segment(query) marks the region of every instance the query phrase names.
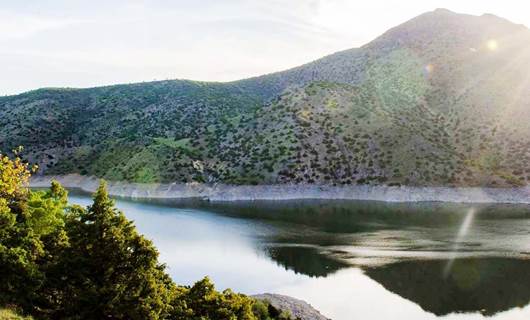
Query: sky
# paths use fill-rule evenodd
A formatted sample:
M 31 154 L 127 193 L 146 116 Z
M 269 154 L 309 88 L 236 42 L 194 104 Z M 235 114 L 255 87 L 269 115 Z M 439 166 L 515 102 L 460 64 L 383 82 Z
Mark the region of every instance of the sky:
M 492 13 L 530 27 L 530 2 L 523 0 L 405 0 L 400 1 L 380 0 L 161 0 L 93 0 L 89 1 L 67 0 L 0 0 L 0 95 L 9 95 L 44 87 L 90 87 L 104 85 L 170 79 L 187 79 L 207 81 L 229 81 L 279 71 L 309 62 L 331 53 L 363 45 L 389 29 L 422 13 L 439 8 L 446 8 L 456 12 L 474 14 Z

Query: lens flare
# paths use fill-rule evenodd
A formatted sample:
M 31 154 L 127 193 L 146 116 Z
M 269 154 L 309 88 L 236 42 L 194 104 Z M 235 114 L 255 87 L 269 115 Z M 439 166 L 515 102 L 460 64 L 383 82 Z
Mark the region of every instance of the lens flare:
M 487 46 L 490 51 L 494 51 L 498 49 L 498 43 L 495 39 L 491 39 L 487 42 Z
M 434 66 L 431 64 L 427 64 L 425 67 L 425 71 L 427 74 L 431 74 L 434 70 Z
M 472 224 L 475 214 L 475 208 L 468 209 L 468 211 L 461 225 L 455 240 L 455 243 L 453 247 L 452 257 L 447 264 L 444 273 L 444 277 L 448 276 L 452 268 L 457 252 L 459 248 L 459 243 L 464 239 L 468 232 Z

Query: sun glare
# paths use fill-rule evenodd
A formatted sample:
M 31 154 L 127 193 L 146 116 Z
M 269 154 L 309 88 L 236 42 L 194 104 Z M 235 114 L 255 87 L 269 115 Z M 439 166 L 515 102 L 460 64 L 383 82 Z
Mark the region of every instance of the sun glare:
M 498 49 L 498 44 L 497 40 L 493 39 L 491 39 L 487 42 L 487 46 L 490 51 L 494 51 Z

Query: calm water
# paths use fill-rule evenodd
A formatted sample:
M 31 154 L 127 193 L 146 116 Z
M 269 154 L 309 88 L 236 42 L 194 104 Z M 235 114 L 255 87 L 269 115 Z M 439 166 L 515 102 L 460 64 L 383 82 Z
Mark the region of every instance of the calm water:
M 214 280 L 219 290 L 228 287 L 247 294 L 270 292 L 289 295 L 305 300 L 332 319 L 465 319 L 530 319 L 530 206 L 497 205 L 407 204 L 388 204 L 373 202 L 310 201 L 269 203 L 265 202 L 231 204 L 138 202 L 120 200 L 116 203 L 147 237 L 153 240 L 161 253 L 161 260 L 168 265 L 170 274 L 177 283 L 190 284 L 208 274 Z M 70 195 L 73 202 L 86 205 L 91 201 L 86 195 Z

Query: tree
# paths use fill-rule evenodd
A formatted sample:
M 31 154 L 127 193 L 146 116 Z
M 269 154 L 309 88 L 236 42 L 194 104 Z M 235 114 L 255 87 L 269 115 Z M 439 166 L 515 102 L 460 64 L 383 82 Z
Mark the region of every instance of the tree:
M 31 192 L 28 197 L 28 213 L 27 220 L 28 226 L 32 228 L 37 235 L 44 236 L 49 234 L 60 228 L 64 228 L 64 212 L 67 206 L 67 191 L 56 181 L 52 181 L 50 190 L 45 191 Z
M 67 192 L 58 182 L 53 181 L 48 191 L 31 191 L 28 187 L 30 168 L 17 157 L 14 161 L 0 154 L 0 307 L 10 306 L 41 319 L 183 319 L 211 320 L 226 319 L 257 320 L 290 319 L 270 305 L 228 290 L 219 293 L 207 277 L 191 287 L 176 286 L 165 271 L 165 266 L 158 262 L 158 252 L 152 243 L 137 232 L 132 222 L 128 220 L 122 212 L 116 209 L 106 190 L 106 183 L 102 181 L 93 198 L 93 204 L 87 208 L 67 205 Z
M 173 310 L 170 303 L 175 292 L 175 286 L 164 271 L 164 266 L 158 263 L 158 253 L 152 242 L 139 235 L 131 222 L 127 220 L 123 213 L 115 208 L 113 200 L 109 198 L 104 180 L 94 195 L 92 205 L 86 209 L 73 206 L 67 219 L 67 227 L 70 244 L 67 254 L 68 260 L 62 270 L 76 270 L 69 274 L 65 284 L 68 288 L 66 292 L 69 298 L 65 306 L 65 316 L 79 315 L 82 319 L 99 319 L 111 317 L 117 319 L 158 319 L 165 318 Z
M 185 287 L 179 287 L 173 303 L 174 309 L 171 319 L 180 320 L 252 320 L 270 320 L 274 319 L 283 320 L 289 320 L 292 318 L 288 314 L 280 311 L 275 308 L 267 302 L 258 301 L 242 294 L 235 293 L 229 289 L 220 292 L 216 291 L 214 285 L 207 276 L 196 283 L 191 288 Z
M 44 191 L 31 192 L 28 201 L 28 227 L 32 228 L 34 233 L 38 235 L 43 248 L 43 254 L 36 259 L 36 263 L 39 270 L 43 276 L 43 280 L 35 291 L 35 298 L 30 309 L 26 308 L 29 313 L 33 314 L 45 319 L 62 309 L 64 302 L 69 299 L 63 292 L 65 272 L 63 268 L 63 260 L 66 256 L 66 250 L 70 247 L 69 239 L 65 227 L 65 212 L 68 207 L 67 197 L 68 193 L 57 181 L 51 181 L 51 189 Z
M 0 274 L 2 278 L 0 282 L 0 304 L 16 304 L 26 311 L 33 310 L 39 299 L 39 291 L 45 281 L 45 276 L 39 265 L 42 261 L 46 260 L 47 255 L 45 242 L 62 243 L 54 236 L 61 236 L 60 229 L 62 225 L 61 213 L 66 204 L 66 192 L 58 184 L 54 184 L 54 188 L 47 192 L 31 193 L 28 188 L 28 183 L 31 171 L 28 165 L 18 157 L 13 160 L 0 154 Z
M 215 320 L 230 319 L 253 320 L 257 319 L 252 312 L 252 308 L 253 300 L 243 295 L 234 293 L 230 290 L 226 290 L 221 293 L 216 291 L 213 284 L 207 276 L 196 283 L 190 288 L 180 288 L 180 294 L 177 298 L 176 305 L 180 306 L 184 305 L 188 308 L 180 311 L 176 310 L 175 319 L 208 319 Z

